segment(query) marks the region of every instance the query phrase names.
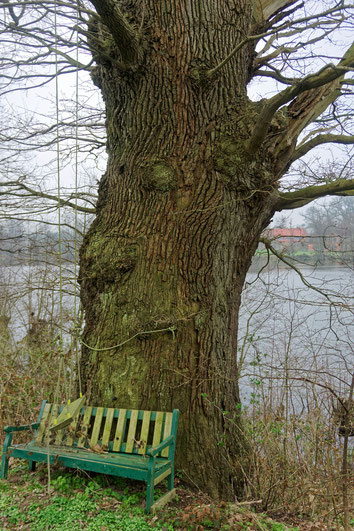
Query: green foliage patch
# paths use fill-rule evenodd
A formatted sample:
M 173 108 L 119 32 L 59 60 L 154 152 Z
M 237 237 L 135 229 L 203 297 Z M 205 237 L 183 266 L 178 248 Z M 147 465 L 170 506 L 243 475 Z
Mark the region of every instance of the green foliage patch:
M 105 530 L 144 531 L 154 528 L 167 530 L 174 528 L 157 523 L 151 524 L 152 517 L 147 517 L 144 512 L 143 501 L 145 497 L 145 492 L 134 492 L 120 480 L 108 487 L 104 485 L 105 478 L 98 476 L 93 480 L 88 477 L 69 474 L 55 474 L 51 482 L 52 491 L 50 495 L 45 494 L 47 487 L 45 483 L 40 483 L 36 477 L 26 473 L 21 475 L 21 482 L 17 485 L 3 481 L 0 482 L 0 520 L 3 526 L 0 530 L 22 528 L 34 531 L 58 530 L 63 531 L 78 531 L 84 529 L 91 531 L 100 531 Z M 115 489 L 124 486 L 123 492 Z M 19 472 L 19 468 L 13 472 Z
M 47 494 L 47 471 L 45 466 L 40 466 L 35 474 L 29 473 L 21 460 L 18 465 L 12 466 L 9 476 L 9 481 L 0 481 L 0 531 L 22 529 L 28 531 L 79 531 L 83 530 L 94 531 L 144 531 L 152 529 L 167 531 L 180 530 L 191 531 L 198 530 L 215 530 L 219 531 L 236 530 L 299 531 L 300 527 L 291 527 L 273 520 L 265 514 L 258 514 L 241 506 L 222 502 L 208 503 L 198 495 L 188 490 L 180 489 L 179 498 L 161 510 L 155 515 L 146 515 L 144 511 L 145 505 L 145 489 L 137 482 L 102 475 L 90 476 L 84 473 L 65 472 L 61 469 L 52 469 L 51 494 Z M 155 494 L 157 498 L 161 496 L 163 487 L 158 487 Z

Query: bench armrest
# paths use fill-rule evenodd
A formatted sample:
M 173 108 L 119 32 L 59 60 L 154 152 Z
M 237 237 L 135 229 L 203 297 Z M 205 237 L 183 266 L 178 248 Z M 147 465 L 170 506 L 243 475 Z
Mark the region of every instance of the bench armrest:
M 35 430 L 39 427 L 40 423 L 38 422 L 27 425 L 17 426 L 6 426 L 4 427 L 4 431 L 7 433 L 22 431 L 29 430 Z
M 152 456 L 152 457 L 159 453 L 160 452 L 165 448 L 170 445 L 174 443 L 175 439 L 175 435 L 171 435 L 162 442 L 160 444 L 150 448 L 146 451 L 146 455 Z

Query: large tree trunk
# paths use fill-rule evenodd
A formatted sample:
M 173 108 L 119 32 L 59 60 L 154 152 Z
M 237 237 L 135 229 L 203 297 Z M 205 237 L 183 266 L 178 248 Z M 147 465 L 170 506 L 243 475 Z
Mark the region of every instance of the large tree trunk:
M 264 149 L 252 159 L 243 148 L 258 115 L 256 105 L 247 100 L 246 87 L 253 49 L 246 45 L 207 83 L 203 77 L 203 71 L 220 63 L 249 30 L 252 19 L 249 0 L 162 1 L 146 0 L 144 4 L 144 27 L 148 28 L 149 40 L 142 65 L 135 69 L 121 70 L 113 44 L 106 44 L 111 61 L 97 53 L 94 81 L 101 89 L 106 104 L 109 162 L 100 185 L 97 217 L 85 238 L 81 254 L 80 283 L 86 322 L 84 342 L 92 348 L 83 347 L 82 365 L 83 377 L 91 402 L 117 407 L 170 410 L 178 407 L 181 412 L 176 465 L 189 481 L 215 496 L 230 498 L 241 490 L 243 463 L 247 456 L 240 418 L 237 363 L 237 326 L 242 286 L 261 232 L 268 225 L 272 211 L 272 159 Z M 137 9 L 129 8 L 129 17 L 139 25 L 143 8 L 136 1 Z M 103 29 L 94 22 L 91 31 L 96 45 Z

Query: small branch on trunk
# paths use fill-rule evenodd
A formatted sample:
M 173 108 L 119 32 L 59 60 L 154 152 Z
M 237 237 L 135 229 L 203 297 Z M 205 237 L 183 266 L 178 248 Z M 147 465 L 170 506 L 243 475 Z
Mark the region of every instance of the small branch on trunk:
M 272 30 L 269 29 L 265 32 L 258 34 L 250 35 L 237 44 L 235 48 L 217 65 L 213 68 L 205 72 L 205 77 L 210 79 L 226 65 L 236 54 L 243 47 L 251 42 L 258 41 L 263 38 L 268 37 L 270 43 L 276 37 L 280 29 L 281 28 L 277 28 Z M 290 25 L 285 23 L 284 27 L 288 27 Z
M 205 72 L 204 77 L 211 78 L 225 66 L 236 54 L 243 47 L 251 42 L 258 41 L 266 37 L 270 40 L 267 41 L 270 43 L 276 38 L 281 28 L 282 29 L 289 27 L 289 23 L 287 23 L 274 29 L 268 29 L 265 32 L 258 34 L 248 36 L 238 43 L 234 49 L 217 65 L 213 68 Z
M 338 65 L 329 64 L 316 73 L 306 76 L 266 101 L 260 114 L 258 121 L 258 127 L 254 130 L 247 147 L 249 153 L 252 154 L 256 152 L 265 138 L 272 120 L 275 114 L 279 108 L 294 100 L 299 96 L 304 93 L 333 83 L 333 87 L 329 87 L 329 93 L 335 92 L 335 99 L 341 93 L 339 89 L 337 80 L 342 77 L 354 67 L 354 44 L 352 44 L 343 57 Z M 308 111 L 312 111 L 311 107 Z
M 321 185 L 317 185 L 309 186 L 297 191 L 284 193 L 280 193 L 274 207 L 276 211 L 299 208 L 311 202 L 316 199 L 330 195 L 352 195 L 354 192 L 354 179 L 338 179 L 338 180 Z
M 268 35 L 268 32 L 263 34 L 250 36 L 242 40 L 230 53 L 223 61 L 213 68 L 209 70 L 205 73 L 205 76 L 210 79 L 211 78 L 224 67 L 226 63 L 232 59 L 241 48 L 250 42 L 259 40 L 261 38 Z
M 177 327 L 173 325 L 167 328 L 152 330 L 147 330 L 139 332 L 118 344 L 111 346 L 99 348 L 90 346 L 82 340 L 80 336 L 78 336 L 78 340 L 87 348 L 93 351 L 104 352 L 114 350 L 119 348 L 129 342 L 138 337 L 142 337 L 146 335 L 151 334 L 169 332 L 172 334 L 173 338 L 175 337 L 175 332 L 177 329 Z
M 140 41 L 138 32 L 131 26 L 120 9 L 116 0 L 90 0 L 95 7 L 97 12 L 100 16 L 102 21 L 110 32 L 115 42 L 119 49 L 123 62 L 128 65 L 135 65 L 141 60 L 143 50 Z

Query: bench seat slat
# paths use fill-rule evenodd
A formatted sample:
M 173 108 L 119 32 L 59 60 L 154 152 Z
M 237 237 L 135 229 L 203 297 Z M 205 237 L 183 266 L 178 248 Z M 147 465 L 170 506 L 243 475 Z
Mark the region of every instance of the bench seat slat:
M 95 471 L 108 474 L 136 479 L 146 480 L 149 466 L 149 459 L 131 454 L 116 454 L 100 453 L 84 450 L 77 450 L 69 448 L 50 446 L 49 451 L 50 463 L 61 462 L 64 466 Z M 31 445 L 16 445 L 10 449 L 11 456 L 20 458 L 31 459 L 41 462 L 46 462 L 48 458 L 48 448 Z M 161 458 L 156 458 L 155 469 L 155 475 L 160 476 L 167 470 L 171 468 L 171 461 Z
M 121 464 L 125 466 L 132 466 L 137 468 L 148 469 L 149 458 L 148 456 L 144 457 L 136 454 L 131 454 L 93 451 L 87 448 L 67 447 L 53 445 L 49 445 L 49 455 L 56 457 L 63 455 L 77 459 L 84 459 L 112 463 Z M 40 445 L 31 442 L 22 444 L 12 445 L 11 448 L 15 454 L 21 454 L 31 456 L 35 454 L 48 454 L 48 449 L 47 445 Z M 163 458 L 156 458 L 156 465 L 159 470 L 164 464 L 171 463 L 171 461 Z

